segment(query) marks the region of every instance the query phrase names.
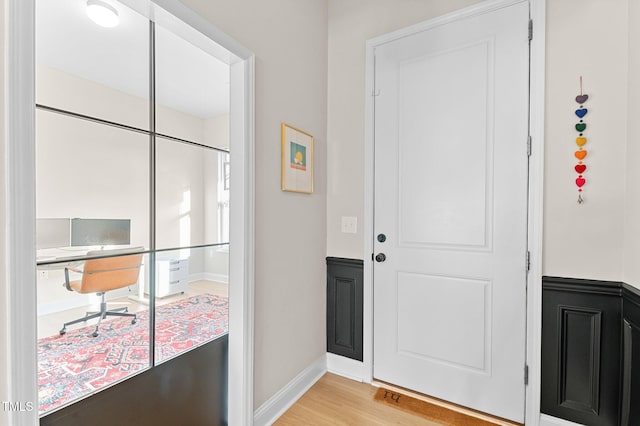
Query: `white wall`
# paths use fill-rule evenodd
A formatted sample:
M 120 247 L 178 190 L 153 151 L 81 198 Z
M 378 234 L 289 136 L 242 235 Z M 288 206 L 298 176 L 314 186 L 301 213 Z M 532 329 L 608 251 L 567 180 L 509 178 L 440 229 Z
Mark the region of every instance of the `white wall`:
M 325 330 L 326 182 L 326 162 L 327 5 L 325 0 L 275 0 L 266 2 L 254 0 L 182 0 L 186 4 L 256 54 L 255 106 L 256 210 L 255 319 L 255 406 L 260 405 L 326 352 Z M 315 178 L 315 193 L 311 195 L 288 193 L 280 191 L 280 124 L 284 121 L 312 134 L 316 137 Z
M 624 282 L 640 288 L 640 166 L 640 132 L 637 127 L 638 120 L 640 116 L 640 62 L 640 27 L 638 23 L 640 19 L 640 0 L 629 0 L 629 10 L 628 14 L 629 36 L 628 103 L 628 143 L 626 157 L 627 173 L 625 201 L 626 203 L 624 228 L 625 242 L 624 249 L 625 253 Z
M 627 79 L 628 35 L 627 0 L 602 1 L 596 0 L 565 0 L 561 1 L 547 1 L 546 110 L 544 245 L 543 271 L 545 275 L 618 281 L 623 279 L 623 252 L 625 185 L 625 157 L 627 142 Z M 585 106 L 589 111 L 584 120 L 588 126 L 585 134 L 589 140 L 584 147 L 590 152 L 585 160 L 588 168 L 584 175 L 587 180 L 584 190 L 585 203 L 578 206 L 574 166 L 576 162 L 574 157 L 576 132 L 573 127 L 577 121 L 575 96 L 579 93 L 579 75 L 584 78 L 584 90 L 590 97 Z
M 478 2 L 478 0 L 437 0 L 433 1 L 411 0 L 329 0 L 329 80 L 328 85 L 327 170 L 327 252 L 329 256 L 363 259 L 364 238 L 362 226 L 364 215 L 364 156 L 365 84 L 365 42 L 369 39 L 458 9 Z M 356 234 L 341 233 L 341 216 L 357 216 L 358 228 Z

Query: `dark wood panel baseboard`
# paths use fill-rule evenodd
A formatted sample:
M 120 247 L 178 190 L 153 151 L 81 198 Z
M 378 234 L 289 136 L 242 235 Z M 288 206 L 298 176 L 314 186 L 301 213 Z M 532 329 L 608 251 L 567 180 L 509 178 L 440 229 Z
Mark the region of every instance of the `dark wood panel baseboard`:
M 620 406 L 621 385 L 620 381 L 621 353 L 622 283 L 557 277 L 543 277 L 541 411 L 546 414 L 583 424 L 598 426 L 618 426 L 620 418 Z
M 622 296 L 625 304 L 634 305 L 640 309 L 640 289 L 632 286 L 622 282 Z
M 555 290 L 569 293 L 592 294 L 596 294 L 608 296 L 620 297 L 622 293 L 623 282 L 582 279 L 545 276 L 543 279 L 543 290 Z
M 592 280 L 558 277 L 543 277 L 542 374 L 541 411 L 546 414 L 583 424 L 598 426 L 623 426 L 640 425 L 640 289 L 622 282 Z
M 559 356 L 558 360 L 559 376 L 559 405 L 573 410 L 599 415 L 600 387 L 600 377 L 601 367 L 600 362 L 602 331 L 602 321 L 603 311 L 598 309 L 589 309 L 560 305 L 558 311 L 558 334 Z
M 327 351 L 339 355 L 360 361 L 363 359 L 363 260 L 327 257 Z
M 640 424 L 640 290 L 625 284 L 623 290 L 622 340 L 623 340 L 622 350 L 621 409 L 621 425 L 635 425 Z

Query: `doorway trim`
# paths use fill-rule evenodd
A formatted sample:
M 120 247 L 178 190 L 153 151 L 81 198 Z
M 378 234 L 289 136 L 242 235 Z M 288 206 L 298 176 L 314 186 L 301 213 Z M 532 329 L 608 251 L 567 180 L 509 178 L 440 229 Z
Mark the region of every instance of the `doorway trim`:
M 30 426 L 38 423 L 38 402 L 36 340 L 37 315 L 35 257 L 35 0 L 0 0 L 6 26 L 4 42 L 5 73 L 4 80 L 4 195 L 4 224 L 5 241 L 4 252 L 5 270 L 7 335 L 3 343 L 7 349 L 7 396 L 10 402 L 31 403 L 31 409 L 7 412 L 8 424 L 19 426 Z M 147 5 L 155 4 L 213 40 L 239 58 L 230 64 L 232 89 L 231 94 L 230 150 L 234 153 L 231 170 L 234 187 L 231 202 L 235 211 L 230 224 L 230 245 L 234 247 L 230 252 L 229 277 L 230 284 L 229 353 L 229 375 L 234 380 L 228 380 L 228 424 L 253 425 L 253 394 L 254 232 L 254 57 L 251 51 L 242 46 L 213 25 L 177 0 L 144 0 Z M 132 0 L 121 0 L 125 5 Z
M 527 425 L 538 426 L 540 419 L 540 371 L 541 357 L 540 353 L 541 335 L 542 264 L 544 151 L 545 33 L 546 0 L 529 0 L 530 16 L 533 22 L 533 38 L 530 45 L 530 67 L 529 132 L 532 139 L 531 155 L 529 161 L 528 247 L 530 254 L 530 269 L 527 278 L 527 301 L 526 362 L 529 369 L 529 381 L 525 389 L 525 421 Z M 373 379 L 373 263 L 367 258 L 373 251 L 374 229 L 374 128 L 375 121 L 374 92 L 375 65 L 374 52 L 376 47 L 394 40 L 466 17 L 481 14 L 517 3 L 523 0 L 486 0 L 472 6 L 368 40 L 366 46 L 365 106 L 364 189 L 364 253 L 366 260 L 364 264 L 364 280 L 363 381 L 370 383 Z

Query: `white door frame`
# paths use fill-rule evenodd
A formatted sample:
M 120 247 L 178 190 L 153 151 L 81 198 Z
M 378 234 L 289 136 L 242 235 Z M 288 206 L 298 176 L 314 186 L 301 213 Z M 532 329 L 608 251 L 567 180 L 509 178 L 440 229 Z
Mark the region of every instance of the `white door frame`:
M 540 372 L 541 310 L 543 190 L 544 140 L 545 46 L 545 18 L 546 0 L 529 0 L 533 30 L 530 54 L 530 118 L 529 131 L 532 138 L 532 148 L 529 163 L 528 247 L 530 252 L 531 265 L 528 277 L 527 292 L 527 346 L 526 361 L 529 368 L 529 382 L 526 388 L 525 413 L 525 421 L 527 425 L 538 426 L 540 418 Z M 364 344 L 363 360 L 364 382 L 371 382 L 373 378 L 373 265 L 369 258 L 373 251 L 374 229 L 374 107 L 374 74 L 375 70 L 374 53 L 376 46 L 465 17 L 485 13 L 523 0 L 488 0 L 452 13 L 387 34 L 368 40 L 366 46 L 365 156 L 364 225 L 364 328 L 363 332 Z
M 6 203 L 4 207 L 6 244 L 6 267 L 4 279 L 8 287 L 6 306 L 9 331 L 5 339 L 8 350 L 7 368 L 9 373 L 7 380 L 8 398 L 13 402 L 32 402 L 34 409 L 30 411 L 2 413 L 8 415 L 8 424 L 19 426 L 38 424 L 38 403 L 36 339 L 37 316 L 35 258 L 35 0 L 0 0 L 5 13 L 5 95 L 4 99 L 5 139 L 4 175 Z M 230 142 L 232 179 L 234 183 L 231 205 L 235 213 L 231 216 L 230 237 L 229 293 L 230 300 L 229 337 L 229 368 L 228 411 L 229 424 L 253 425 L 253 355 L 254 239 L 254 58 L 252 52 L 240 45 L 217 28 L 177 0 L 153 0 L 157 5 L 221 45 L 239 58 L 236 62 L 231 63 L 231 105 Z M 123 0 L 141 4 L 149 4 L 148 0 Z

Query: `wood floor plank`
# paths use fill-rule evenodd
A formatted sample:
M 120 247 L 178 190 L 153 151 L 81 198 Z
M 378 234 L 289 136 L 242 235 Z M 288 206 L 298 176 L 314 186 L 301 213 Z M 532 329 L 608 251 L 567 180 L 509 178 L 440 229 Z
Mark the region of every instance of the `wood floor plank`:
M 309 425 L 313 426 L 334 425 L 348 425 L 352 426 L 377 425 L 383 426 L 394 425 L 410 426 L 415 425 L 438 426 L 442 424 L 428 420 L 421 416 L 398 409 L 375 401 L 374 398 L 377 388 L 368 384 L 357 382 L 328 372 L 280 418 L 274 424 L 278 426 L 292 426 Z

